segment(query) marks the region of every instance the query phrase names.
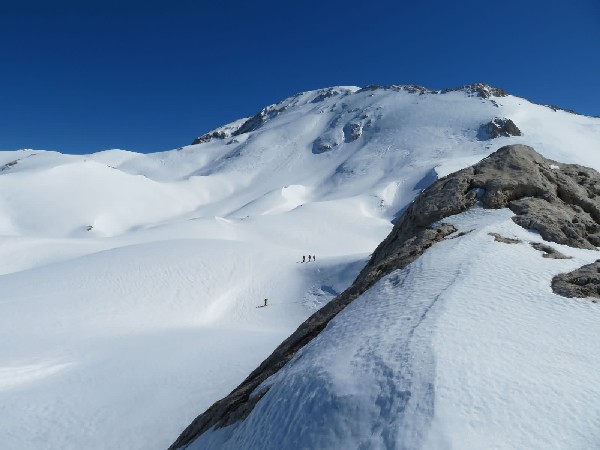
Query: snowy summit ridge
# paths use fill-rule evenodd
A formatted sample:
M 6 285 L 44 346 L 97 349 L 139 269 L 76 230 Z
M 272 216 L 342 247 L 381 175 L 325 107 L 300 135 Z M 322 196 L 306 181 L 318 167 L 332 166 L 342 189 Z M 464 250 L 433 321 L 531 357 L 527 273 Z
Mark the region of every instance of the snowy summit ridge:
M 266 121 L 291 107 L 309 103 L 317 103 L 333 97 L 343 97 L 358 92 L 366 92 L 378 90 L 388 90 L 422 95 L 427 94 L 444 94 L 450 92 L 463 92 L 470 96 L 477 96 L 482 98 L 497 97 L 504 97 L 508 95 L 504 90 L 482 83 L 474 83 L 462 87 L 439 90 L 433 90 L 413 84 L 379 86 L 381 85 L 369 85 L 363 88 L 355 87 L 334 87 L 302 92 L 286 99 L 281 102 L 265 107 L 254 116 L 238 120 L 222 127 L 210 131 L 194 140 L 192 145 L 208 142 L 212 139 L 224 139 L 256 130 Z
M 115 149 L 88 155 L 70 155 L 38 150 L 0 152 L 0 369 L 0 441 L 6 449 L 166 449 L 201 411 L 208 411 L 185 432 L 174 447 L 201 448 L 597 448 L 599 389 L 595 380 L 600 347 L 598 303 L 594 303 L 599 242 L 597 172 L 600 168 L 600 120 L 541 106 L 481 83 L 437 92 L 414 85 L 327 88 L 298 94 L 204 135 L 193 145 L 149 155 Z

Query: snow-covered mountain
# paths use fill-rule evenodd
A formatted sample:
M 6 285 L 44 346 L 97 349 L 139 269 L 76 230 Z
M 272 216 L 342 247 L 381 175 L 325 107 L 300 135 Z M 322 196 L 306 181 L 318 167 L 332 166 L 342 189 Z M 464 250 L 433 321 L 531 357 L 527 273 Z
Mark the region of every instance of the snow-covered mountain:
M 549 159 L 600 169 L 600 120 L 538 105 L 482 84 L 434 92 L 417 86 L 338 87 L 302 93 L 197 138 L 192 146 L 148 155 L 116 150 L 81 156 L 29 150 L 0 153 L 0 370 L 0 440 L 7 449 L 166 448 L 194 417 L 231 391 L 310 315 L 348 288 L 409 203 L 436 179 L 473 164 L 506 144 L 527 144 Z M 577 447 L 598 443 L 600 393 L 592 378 L 599 364 L 598 304 L 556 296 L 549 287 L 552 277 L 596 260 L 596 250 L 555 246 L 572 260 L 543 259 L 531 246 L 497 243 L 488 232 L 541 244 L 543 238 L 514 224 L 509 210 L 474 209 L 452 218 L 454 226 L 472 233 L 434 245 L 404 270 L 389 274 L 349 305 L 281 371 L 267 381 L 270 389 L 246 420 L 212 431 L 191 445 L 196 447 L 287 448 L 395 448 Z M 310 253 L 317 261 L 300 263 Z

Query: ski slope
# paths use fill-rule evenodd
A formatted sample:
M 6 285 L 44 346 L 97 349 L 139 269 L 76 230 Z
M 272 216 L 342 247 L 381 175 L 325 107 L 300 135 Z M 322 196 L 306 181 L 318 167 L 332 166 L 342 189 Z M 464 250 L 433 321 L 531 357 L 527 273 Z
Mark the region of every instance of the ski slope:
M 152 155 L 115 150 L 80 156 L 37 150 L 0 151 L 0 342 L 0 444 L 9 449 L 165 449 L 193 418 L 240 383 L 272 350 L 313 312 L 349 285 L 380 241 L 391 231 L 393 219 L 423 188 L 439 177 L 475 162 L 508 142 L 528 144 L 547 157 L 600 168 L 600 120 L 553 110 L 516 97 L 480 98 L 466 91 L 421 95 L 398 89 L 361 90 L 348 86 L 301 93 L 268 108 L 254 129 L 234 136 L 244 119 L 221 128 L 226 137 Z M 511 117 L 524 136 L 481 139 L 478 128 L 495 117 Z M 463 345 L 462 337 L 441 328 L 447 321 L 439 319 L 430 328 L 445 341 L 436 347 L 437 364 L 451 364 L 452 345 Z M 472 258 L 500 249 L 484 232 L 470 235 L 493 247 L 471 246 Z M 461 437 L 445 431 L 447 417 L 433 417 L 414 425 L 439 422 L 440 435 L 449 442 Z M 469 287 L 467 276 L 439 277 L 451 290 Z M 576 251 L 578 259 L 553 264 L 544 275 L 592 257 Z M 385 430 L 385 414 L 369 411 L 367 416 Z M 476 322 L 490 312 L 478 311 L 462 319 Z M 360 328 L 381 340 L 370 320 Z M 315 254 L 318 261 L 302 265 L 302 255 Z M 534 272 L 547 263 L 535 256 Z M 549 296 L 543 276 L 536 285 Z M 427 278 L 430 266 L 423 266 L 421 278 Z M 469 290 L 475 304 L 481 295 Z M 268 308 L 256 308 L 268 297 Z M 456 300 L 447 293 L 449 309 Z M 458 246 L 462 239 L 443 244 Z M 513 270 L 499 265 L 496 270 Z

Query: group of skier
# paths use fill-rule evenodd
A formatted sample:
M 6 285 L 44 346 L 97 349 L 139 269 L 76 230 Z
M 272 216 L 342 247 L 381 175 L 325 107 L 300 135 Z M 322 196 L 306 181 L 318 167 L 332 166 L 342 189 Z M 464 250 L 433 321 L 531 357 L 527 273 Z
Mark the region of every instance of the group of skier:
M 308 261 L 306 255 L 304 255 L 303 254 L 301 263 L 310 262 L 316 262 L 316 255 L 308 255 Z M 258 306 L 261 307 L 266 307 L 268 302 L 268 300 L 266 297 L 264 300 L 264 305 Z

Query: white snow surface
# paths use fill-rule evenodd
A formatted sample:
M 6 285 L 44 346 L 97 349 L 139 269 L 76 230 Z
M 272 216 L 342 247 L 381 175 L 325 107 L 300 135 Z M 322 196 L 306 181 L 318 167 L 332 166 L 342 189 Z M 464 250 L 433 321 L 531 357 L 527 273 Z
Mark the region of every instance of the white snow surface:
M 437 178 L 473 163 L 508 143 L 527 143 L 548 158 L 600 168 L 600 120 L 557 111 L 514 97 L 482 99 L 461 91 L 422 95 L 390 89 L 366 90 L 342 86 L 299 94 L 263 110 L 262 120 L 252 131 L 234 136 L 244 120 L 221 127 L 228 137 L 165 152 L 144 155 L 117 149 L 80 157 L 33 149 L 0 153 L 0 447 L 10 449 L 165 449 L 193 418 L 235 387 L 309 315 L 351 284 L 370 254 L 392 228 L 391 220 L 424 188 Z M 206 435 L 195 447 L 228 445 L 232 448 L 413 448 L 594 448 L 599 442 L 600 399 L 592 378 L 599 368 L 598 305 L 582 300 L 565 300 L 550 293 L 551 276 L 597 259 L 595 252 L 558 247 L 574 260 L 546 260 L 524 243 L 512 246 L 495 242 L 486 232 L 496 231 L 526 240 L 540 239 L 511 223 L 508 212 L 475 210 L 455 218 L 458 227 L 476 229 L 468 235 L 436 245 L 406 270 L 392 274 L 350 306 L 282 372 L 269 381 L 271 389 L 245 423 Z M 477 130 L 496 116 L 512 119 L 525 135 L 481 141 Z M 309 253 L 317 256 L 317 262 L 299 263 Z
M 595 261 L 598 252 L 555 245 L 573 260 L 546 259 L 528 243 L 541 241 L 540 237 L 513 224 L 510 211 L 475 209 L 449 219 L 460 230 L 472 230 L 468 235 L 439 243 L 404 270 L 392 272 L 338 315 L 318 337 L 301 350 L 287 366 L 256 390 L 271 387 L 244 422 L 202 435 L 189 449 L 219 448 L 230 449 L 322 448 L 453 449 L 548 449 L 596 449 L 600 441 L 600 387 L 596 381 L 600 352 L 600 307 L 587 300 L 566 299 L 552 293 L 549 287 L 553 275 Z M 523 240 L 517 246 L 495 242 L 490 232 Z

